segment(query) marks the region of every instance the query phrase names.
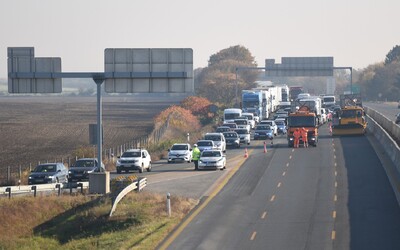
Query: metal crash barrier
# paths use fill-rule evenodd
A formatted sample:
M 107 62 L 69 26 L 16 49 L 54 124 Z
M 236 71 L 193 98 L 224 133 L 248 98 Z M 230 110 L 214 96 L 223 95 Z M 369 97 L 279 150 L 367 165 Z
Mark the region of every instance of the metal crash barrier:
M 58 196 L 61 196 L 63 190 L 70 190 L 70 194 L 72 194 L 74 190 L 79 190 L 82 195 L 84 190 L 89 188 L 89 182 L 79 182 L 77 183 L 60 183 L 48 184 L 28 185 L 16 186 L 0 187 L 0 195 L 7 195 L 10 199 L 12 195 L 27 195 L 32 193 L 35 198 L 38 192 L 57 192 Z

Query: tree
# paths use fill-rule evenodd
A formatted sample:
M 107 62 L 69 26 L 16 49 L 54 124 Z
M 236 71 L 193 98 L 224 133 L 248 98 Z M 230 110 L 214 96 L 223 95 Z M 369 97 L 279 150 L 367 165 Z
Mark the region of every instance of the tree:
M 240 94 L 242 89 L 249 89 L 255 86 L 254 82 L 257 78 L 258 72 L 253 70 L 242 71 L 236 71 L 238 67 L 257 67 L 253 57 L 248 49 L 242 46 L 236 45 L 220 51 L 210 56 L 208 67 L 196 71 L 195 80 L 196 92 L 201 96 L 205 97 L 215 103 L 219 103 L 230 106 L 239 100 L 235 100 L 236 93 Z M 236 77 L 236 72 L 237 72 L 237 80 Z
M 386 55 L 385 64 L 386 65 L 387 65 L 395 61 L 400 61 L 400 46 L 396 45 L 393 49 L 389 51 L 390 52 Z

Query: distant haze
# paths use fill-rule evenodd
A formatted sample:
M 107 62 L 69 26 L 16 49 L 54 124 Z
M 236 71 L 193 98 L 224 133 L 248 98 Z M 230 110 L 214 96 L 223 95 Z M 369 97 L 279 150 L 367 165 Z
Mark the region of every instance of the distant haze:
M 149 1 L 121 0 L 110 1 L 102 0 L 42 0 L 38 1 L 26 0 L 0 0 L 0 29 L 2 33 L 0 41 L 0 78 L 7 78 L 7 47 L 30 46 L 35 47 L 35 57 L 61 57 L 63 72 L 87 72 L 104 70 L 104 48 L 194 48 L 194 68 L 205 67 L 210 56 L 222 49 L 237 45 L 243 45 L 251 51 L 259 66 L 263 66 L 266 58 L 280 59 L 285 56 L 334 56 L 336 66 L 351 66 L 355 68 L 363 68 L 371 64 L 382 61 L 393 46 L 400 44 L 400 32 L 398 32 L 400 1 L 394 0 L 355 0 L 349 1 L 307 0 L 299 1 L 291 0 L 281 1 L 259 0 L 239 1 L 223 0 L 213 1 L 209 0 L 195 1 L 173 0 L 168 1 L 158 0 Z

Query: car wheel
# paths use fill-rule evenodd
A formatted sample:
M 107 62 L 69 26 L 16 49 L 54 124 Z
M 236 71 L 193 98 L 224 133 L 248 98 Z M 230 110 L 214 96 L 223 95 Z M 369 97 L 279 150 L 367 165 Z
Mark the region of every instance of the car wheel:
M 143 173 L 144 167 L 143 162 L 141 166 L 139 169 L 139 173 Z
M 152 168 L 151 162 L 150 162 L 147 169 L 147 172 L 151 172 Z

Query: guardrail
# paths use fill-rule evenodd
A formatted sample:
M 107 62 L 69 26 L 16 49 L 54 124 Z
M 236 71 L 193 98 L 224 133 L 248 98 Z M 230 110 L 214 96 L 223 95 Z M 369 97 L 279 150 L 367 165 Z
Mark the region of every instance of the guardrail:
M 88 189 L 89 185 L 89 182 L 80 182 L 76 183 L 62 183 L 46 184 L 30 185 L 12 186 L 0 187 L 0 195 L 7 195 L 10 199 L 12 195 L 28 194 L 32 193 L 36 198 L 37 192 L 53 192 L 57 191 L 59 196 L 61 195 L 61 190 L 69 189 L 70 190 L 70 194 L 72 193 L 73 189 L 77 189 L 80 188 L 82 194 L 84 189 Z
M 139 193 L 147 184 L 147 178 L 142 178 L 135 182 L 134 182 L 123 189 L 117 196 L 113 201 L 113 204 L 110 212 L 109 217 L 111 217 L 113 213 L 114 213 L 118 204 L 122 199 L 124 197 L 129 193 L 134 190 L 137 190 Z

